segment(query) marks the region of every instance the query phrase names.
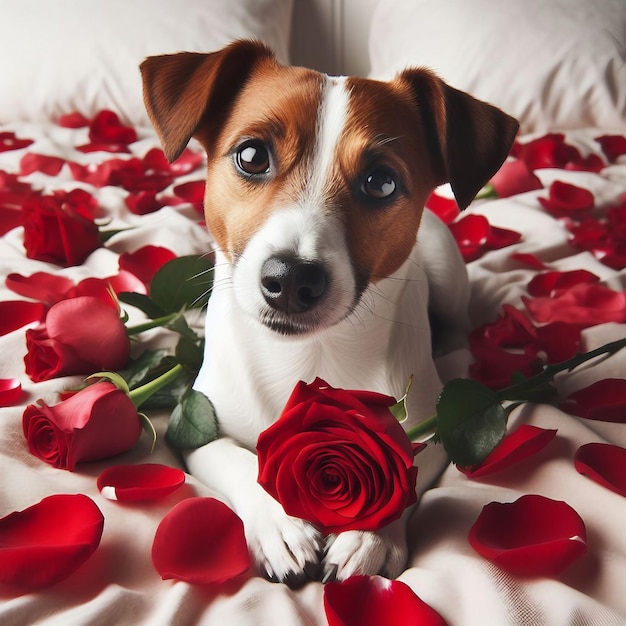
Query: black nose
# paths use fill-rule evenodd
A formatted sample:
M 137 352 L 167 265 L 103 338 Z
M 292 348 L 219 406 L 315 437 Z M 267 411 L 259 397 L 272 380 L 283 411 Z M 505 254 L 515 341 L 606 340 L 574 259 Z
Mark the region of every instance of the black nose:
M 320 301 L 326 290 L 328 279 L 327 272 L 322 264 L 295 258 L 291 259 L 276 257 L 272 257 L 265 261 L 261 269 L 261 290 L 266 302 L 272 307 L 287 314 L 304 312 L 312 308 Z

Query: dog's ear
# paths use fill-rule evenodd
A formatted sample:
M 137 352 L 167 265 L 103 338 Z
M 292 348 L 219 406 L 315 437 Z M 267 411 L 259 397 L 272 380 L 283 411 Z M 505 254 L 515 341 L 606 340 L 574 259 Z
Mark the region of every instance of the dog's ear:
M 398 76 L 398 81 L 408 83 L 420 112 L 429 149 L 437 164 L 436 173 L 441 183 L 449 182 L 460 209 L 466 208 L 474 198 L 476 194 L 489 180 L 502 164 L 509 153 L 519 127 L 517 120 L 491 105 L 449 86 L 428 69 L 408 69 Z
M 204 54 L 188 52 L 148 57 L 140 66 L 143 84 L 144 103 L 152 123 L 158 134 L 168 160 L 173 161 L 180 155 L 191 138 L 201 126 L 208 124 L 214 128 L 219 126 L 232 103 L 250 75 L 256 64 L 262 59 L 274 59 L 273 52 L 257 41 L 240 40 L 217 52 Z

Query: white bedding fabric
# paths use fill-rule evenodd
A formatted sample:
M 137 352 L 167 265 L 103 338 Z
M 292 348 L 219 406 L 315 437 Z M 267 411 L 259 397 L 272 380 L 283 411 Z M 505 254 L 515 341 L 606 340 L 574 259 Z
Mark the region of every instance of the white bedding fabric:
M 517 467 L 479 480 L 471 480 L 450 466 L 437 486 L 426 493 L 410 523 L 410 563 L 401 578 L 453 626 L 554 625 L 626 625 L 626 499 L 577 474 L 571 457 L 578 446 L 597 440 L 626 446 L 626 426 L 617 424 L 587 423 L 542 405 L 518 410 L 514 420 L 559 429 L 557 438 L 549 447 Z M 26 404 L 40 398 L 54 404 L 56 392 L 81 378 L 72 377 L 34 384 L 23 374 L 24 328 L 0 338 L 0 378 L 20 377 L 25 391 L 20 405 L 0 409 L 0 517 L 34 504 L 52 493 L 85 493 L 95 501 L 106 517 L 101 545 L 90 560 L 65 581 L 38 593 L 19 594 L 0 587 L 0 623 L 7 626 L 33 624 L 50 626 L 143 625 L 280 626 L 325 624 L 322 584 L 312 583 L 297 592 L 250 574 L 247 578 L 213 589 L 160 579 L 150 560 L 151 542 L 160 519 L 182 498 L 210 493 L 190 476 L 185 487 L 161 501 L 121 505 L 101 497 L 94 481 L 104 467 L 120 463 L 158 462 L 180 465 L 161 437 L 152 457 L 145 435 L 131 452 L 107 461 L 82 465 L 73 473 L 52 468 L 30 454 L 21 433 L 21 415 Z M 589 553 L 557 578 L 519 579 L 506 574 L 475 553 L 467 541 L 467 533 L 483 506 L 492 501 L 506 502 L 529 492 L 567 501 L 584 519 L 588 532 Z M 534 199 L 545 191 L 535 191 L 510 198 L 474 204 L 469 211 L 485 214 L 492 224 L 522 232 L 523 240 L 514 246 L 491 252 L 469 266 L 473 287 L 472 315 L 475 325 L 493 319 L 506 301 L 518 306 L 526 285 L 535 272 L 509 259 L 512 252 L 532 252 L 555 269 L 585 268 L 598 274 L 612 288 L 626 291 L 626 271 L 616 272 L 604 266 L 587 253 L 575 254 L 566 244 L 567 233 L 560 223 L 541 210 Z M 111 228 L 130 224 L 136 228 L 113 238 L 106 248 L 95 251 L 82 266 L 60 270 L 61 274 L 77 280 L 87 276 L 106 276 L 116 271 L 118 254 L 149 243 L 168 247 L 178 254 L 205 252 L 209 239 L 193 208 L 184 205 L 141 217 L 130 215 L 123 206 L 121 189 L 84 187 L 93 193 L 114 219 Z M 27 151 L 55 154 L 83 162 L 113 155 L 83 155 L 70 147 L 81 143 L 80 132 L 47 125 L 14 124 L 0 128 L 37 141 L 25 150 L 0 153 L 0 170 L 16 172 L 18 160 Z M 622 161 L 597 174 L 543 170 L 539 174 L 546 184 L 558 177 L 592 190 L 600 207 L 626 191 L 626 163 Z M 37 271 L 55 271 L 56 267 L 25 258 L 20 227 L 0 239 L 0 299 L 20 299 L 3 286 L 6 274 L 16 272 L 27 276 Z M 626 351 L 607 361 L 580 370 L 559 382 L 566 392 L 607 376 L 623 376 L 626 371 Z M 584 332 L 587 349 L 626 334 L 625 325 L 608 324 Z M 57 179 L 34 173 L 25 179 L 50 189 L 76 187 L 65 166 Z M 132 149 L 141 156 L 157 142 L 147 130 Z M 567 139 L 592 148 L 594 131 L 572 134 Z M 160 435 L 165 429 L 166 416 L 154 417 Z M 201 169 L 187 177 L 196 180 L 203 176 Z

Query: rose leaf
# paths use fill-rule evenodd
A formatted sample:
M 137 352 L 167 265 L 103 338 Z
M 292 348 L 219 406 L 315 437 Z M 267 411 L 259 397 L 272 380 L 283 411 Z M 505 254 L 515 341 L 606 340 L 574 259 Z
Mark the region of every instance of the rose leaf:
M 142 294 L 135 292 L 122 292 L 118 294 L 118 299 L 125 304 L 132 306 L 140 310 L 147 315 L 150 319 L 154 319 L 165 316 L 166 312 L 149 297 L 144 294 Z
M 191 255 L 176 258 L 168 262 L 159 269 L 153 278 L 150 288 L 150 295 L 153 301 L 167 313 L 174 313 L 186 308 L 200 308 L 206 305 L 213 281 L 213 264 L 210 258 L 203 255 Z
M 195 390 L 191 390 L 175 408 L 170 417 L 166 434 L 166 439 L 169 444 L 178 449 L 193 449 L 203 446 L 217 437 L 217 421 L 213 405 L 205 395 Z
M 467 379 L 455 379 L 446 384 L 439 397 L 437 404 L 437 438 L 443 445 L 450 459 L 456 464 L 463 467 L 481 464 L 484 460 L 503 438 L 506 431 L 506 413 L 496 393 L 478 382 Z

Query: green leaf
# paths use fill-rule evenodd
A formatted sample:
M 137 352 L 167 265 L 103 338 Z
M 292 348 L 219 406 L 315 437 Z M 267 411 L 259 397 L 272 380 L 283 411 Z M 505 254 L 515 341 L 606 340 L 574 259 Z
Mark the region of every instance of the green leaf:
M 184 368 L 173 381 L 168 384 L 154 393 L 141 404 L 142 408 L 146 410 L 165 409 L 173 409 L 183 398 L 195 380 L 196 372 L 188 369 Z M 176 359 L 171 356 L 163 360 L 163 367 L 168 363 L 170 368 L 177 363 Z M 160 365 L 157 369 L 150 372 L 150 377 L 153 378 L 163 373 L 163 369 Z
M 206 305 L 212 285 L 213 277 L 213 261 L 206 255 L 190 255 L 173 259 L 161 267 L 152 280 L 150 288 L 150 298 L 166 313 L 173 313 L 186 308 L 200 308 Z
M 437 405 L 437 436 L 443 445 L 448 455 L 455 464 L 463 467 L 479 465 L 498 444 L 506 433 L 506 413 L 496 393 L 478 382 L 467 379 L 456 379 L 447 383 L 440 395 Z
M 196 337 L 195 341 L 190 339 L 186 336 L 182 336 L 176 346 L 175 354 L 178 362 L 186 366 L 195 371 L 199 371 L 203 358 L 203 342 Z
M 205 395 L 195 390 L 191 390 L 174 409 L 170 417 L 166 434 L 166 440 L 172 446 L 178 449 L 195 449 L 208 443 L 217 437 L 217 421 L 213 405 Z
M 111 238 L 118 234 L 134 229 L 136 227 L 128 227 L 124 228 L 111 230 L 99 230 L 99 236 L 100 240 L 103 244 L 108 242 Z
M 133 292 L 123 292 L 118 294 L 118 299 L 122 302 L 138 309 L 144 313 L 151 319 L 153 319 L 165 316 L 167 312 L 165 311 L 159 306 L 149 297 L 144 294 Z
M 159 349 L 155 350 L 145 350 L 138 358 L 134 359 L 126 369 L 120 373 L 125 379 L 128 385 L 131 389 L 139 386 L 154 377 L 149 374 L 157 369 L 162 363 L 169 353 L 164 349 Z M 162 371 L 166 371 L 167 367 L 161 367 Z

